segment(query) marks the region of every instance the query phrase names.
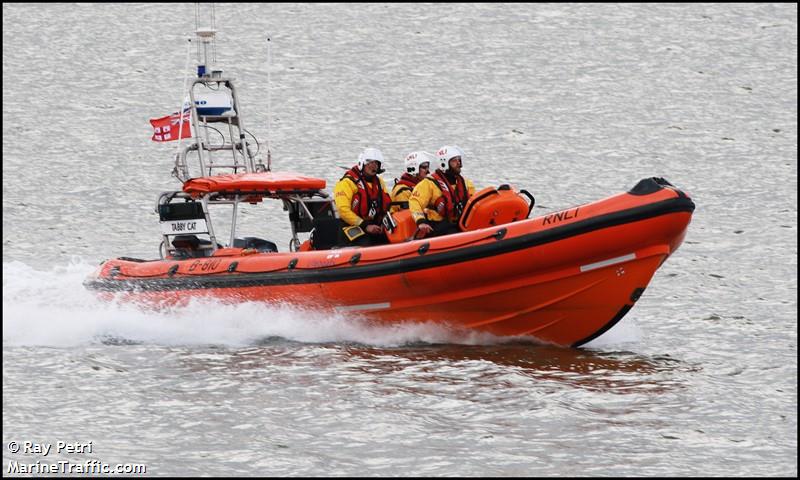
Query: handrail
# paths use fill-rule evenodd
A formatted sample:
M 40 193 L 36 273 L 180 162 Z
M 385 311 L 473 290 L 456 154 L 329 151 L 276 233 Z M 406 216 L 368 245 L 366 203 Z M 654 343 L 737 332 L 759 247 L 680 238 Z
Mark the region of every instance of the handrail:
M 530 199 L 530 203 L 528 213 L 526 217 L 527 218 L 529 218 L 531 212 L 534 207 L 535 203 L 535 199 L 532 194 L 531 194 L 526 190 L 523 189 L 519 190 L 519 193 L 523 194 L 529 198 Z

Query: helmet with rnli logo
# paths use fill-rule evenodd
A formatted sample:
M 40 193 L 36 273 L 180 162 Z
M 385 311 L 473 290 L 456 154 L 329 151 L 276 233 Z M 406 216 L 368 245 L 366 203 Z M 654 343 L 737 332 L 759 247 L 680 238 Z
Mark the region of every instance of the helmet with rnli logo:
M 413 175 L 418 175 L 420 165 L 428 163 L 430 169 L 430 164 L 436 160 L 436 157 L 429 153 L 424 151 L 416 151 L 409 154 L 405 158 L 405 162 L 406 172 Z
M 378 161 L 380 165 L 379 166 L 379 173 L 382 172 L 381 167 L 384 161 L 384 158 L 382 153 L 379 149 L 370 147 L 363 150 L 358 158 L 358 168 L 363 169 L 364 165 L 372 161 Z
M 456 146 L 448 145 L 440 148 L 437 152 L 437 157 L 440 162 L 441 169 L 445 170 L 449 168 L 449 160 L 455 157 L 461 157 L 463 163 L 464 157 L 465 156 L 463 150 Z

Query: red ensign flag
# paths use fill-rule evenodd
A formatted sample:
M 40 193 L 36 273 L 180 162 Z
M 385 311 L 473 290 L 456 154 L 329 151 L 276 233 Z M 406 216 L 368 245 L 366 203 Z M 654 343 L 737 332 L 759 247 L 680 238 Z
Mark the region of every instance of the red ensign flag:
M 180 132 L 180 138 L 188 138 L 192 136 L 191 132 L 190 113 L 188 110 L 184 112 L 182 119 L 177 112 L 173 114 L 159 118 L 149 120 L 154 129 L 154 133 L 151 139 L 157 142 L 163 142 L 177 140 Z M 181 127 L 181 120 L 182 122 L 182 130 Z

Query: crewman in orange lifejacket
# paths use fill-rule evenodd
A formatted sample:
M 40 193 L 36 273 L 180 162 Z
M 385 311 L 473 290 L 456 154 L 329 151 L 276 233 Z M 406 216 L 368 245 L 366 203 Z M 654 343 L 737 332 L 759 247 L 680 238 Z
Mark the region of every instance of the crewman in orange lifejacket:
M 348 245 L 366 246 L 387 243 L 387 239 L 383 231 L 382 221 L 391 204 L 391 199 L 386 190 L 384 182 L 378 175 L 384 171 L 381 167 L 383 160 L 382 152 L 376 148 L 367 148 L 359 156 L 357 165 L 353 166 L 337 183 L 334 188 L 334 198 L 345 237 Z
M 445 146 L 436 151 L 440 167 L 431 175 L 422 180 L 414 187 L 409 202 L 412 217 L 417 224 L 420 236 L 436 236 L 459 232 L 458 221 L 469 198 L 476 191 L 472 181 L 464 179 L 461 175 L 462 161 L 464 153 L 458 146 Z
M 433 163 L 437 158 L 428 152 L 420 151 L 415 151 L 406 156 L 405 161 L 406 172 L 404 172 L 400 179 L 395 179 L 395 185 L 392 191 L 391 196 L 393 205 L 389 211 L 394 212 L 408 208 L 408 201 L 416 184 L 428 175 L 431 163 Z

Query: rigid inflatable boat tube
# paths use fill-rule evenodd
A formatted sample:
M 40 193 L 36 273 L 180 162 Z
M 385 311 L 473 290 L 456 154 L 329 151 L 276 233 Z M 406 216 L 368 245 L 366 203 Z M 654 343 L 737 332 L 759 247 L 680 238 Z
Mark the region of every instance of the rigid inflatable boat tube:
M 100 279 L 94 279 L 84 283 L 88 288 L 107 291 L 127 291 L 134 290 L 157 291 L 216 288 L 234 288 L 256 286 L 335 282 L 362 279 L 409 272 L 469 261 L 512 252 L 607 228 L 674 213 L 693 213 L 695 206 L 691 199 L 683 196 L 600 216 L 542 231 L 535 232 L 501 240 L 496 242 L 465 247 L 388 262 L 364 265 L 356 265 L 345 269 L 289 270 L 266 272 L 205 277 L 200 281 L 194 278 Z

